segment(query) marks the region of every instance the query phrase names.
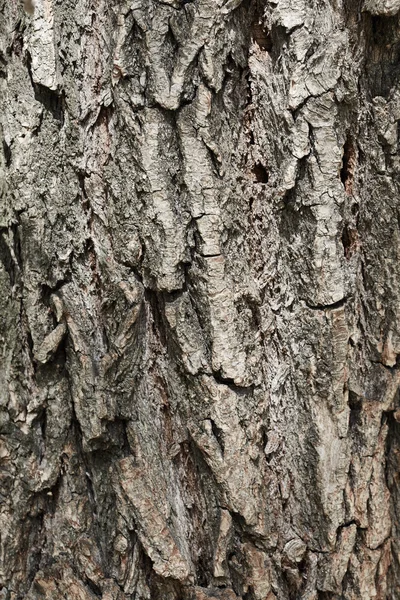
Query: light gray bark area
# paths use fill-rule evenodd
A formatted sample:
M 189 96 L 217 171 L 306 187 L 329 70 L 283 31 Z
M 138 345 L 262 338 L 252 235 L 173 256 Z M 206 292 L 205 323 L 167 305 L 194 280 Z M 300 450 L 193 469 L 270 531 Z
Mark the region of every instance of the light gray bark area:
M 400 230 L 398 128 L 400 117 L 400 2 L 396 0 L 163 0 L 0 0 L 0 278 L 0 600 L 236 600 L 346 600 L 400 598 L 400 370 Z

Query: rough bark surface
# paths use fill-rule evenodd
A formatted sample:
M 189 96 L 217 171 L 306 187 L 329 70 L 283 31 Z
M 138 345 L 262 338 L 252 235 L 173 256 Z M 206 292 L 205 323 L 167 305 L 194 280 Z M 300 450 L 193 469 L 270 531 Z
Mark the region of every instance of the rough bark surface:
M 400 598 L 400 191 L 399 187 L 400 53 L 400 0 L 24 0 L 0 0 L 0 300 L 0 466 L 0 599 L 5 600 L 134 600 L 346 600 Z

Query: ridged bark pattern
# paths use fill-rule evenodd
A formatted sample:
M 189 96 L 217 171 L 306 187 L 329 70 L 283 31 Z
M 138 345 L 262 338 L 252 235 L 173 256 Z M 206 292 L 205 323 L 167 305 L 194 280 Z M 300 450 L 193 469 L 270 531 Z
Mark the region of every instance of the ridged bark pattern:
M 400 230 L 399 147 L 400 93 L 400 0 L 0 0 L 0 315 L 0 600 L 370 600 L 400 599 Z

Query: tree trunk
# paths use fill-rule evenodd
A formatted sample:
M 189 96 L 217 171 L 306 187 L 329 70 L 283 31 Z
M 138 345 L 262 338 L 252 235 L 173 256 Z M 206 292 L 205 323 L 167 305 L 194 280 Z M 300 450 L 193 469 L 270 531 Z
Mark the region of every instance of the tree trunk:
M 400 118 L 400 0 L 24 0 L 0 0 L 0 197 L 0 328 L 1 600 L 235 600 L 356 600 L 400 598 L 400 264 L 400 179 L 398 123 Z

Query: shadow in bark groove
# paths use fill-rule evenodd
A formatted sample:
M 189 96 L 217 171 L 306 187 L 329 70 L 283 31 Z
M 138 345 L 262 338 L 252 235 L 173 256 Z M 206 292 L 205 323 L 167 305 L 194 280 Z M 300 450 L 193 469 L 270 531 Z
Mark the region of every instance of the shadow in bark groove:
M 7 144 L 7 143 L 3 138 L 2 146 L 3 144 L 3 152 L 5 160 L 6 167 L 9 167 L 11 163 L 12 157 L 11 147 Z
M 366 55 L 367 59 L 366 68 L 367 77 L 370 84 L 369 86 L 372 97 L 377 96 L 388 97 L 389 93 L 400 77 L 400 19 L 399 15 L 391 16 L 386 16 L 368 15 L 364 13 L 364 21 L 367 34 L 366 39 L 369 40 L 369 45 Z
M 399 400 L 397 396 L 397 410 L 394 412 L 387 413 L 388 434 L 386 441 L 386 466 L 385 470 L 387 486 L 390 492 L 391 502 L 391 513 L 393 526 L 392 535 L 392 563 L 389 569 L 389 580 L 391 584 L 391 589 L 397 590 L 393 600 L 398 600 L 400 597 L 400 563 L 399 559 L 400 553 L 400 453 L 400 422 L 396 419 L 400 419 L 400 413 Z
M 356 147 L 352 136 L 348 135 L 343 149 L 342 168 L 340 172 L 340 177 L 346 192 L 348 195 L 352 195 L 353 189 L 356 160 Z

